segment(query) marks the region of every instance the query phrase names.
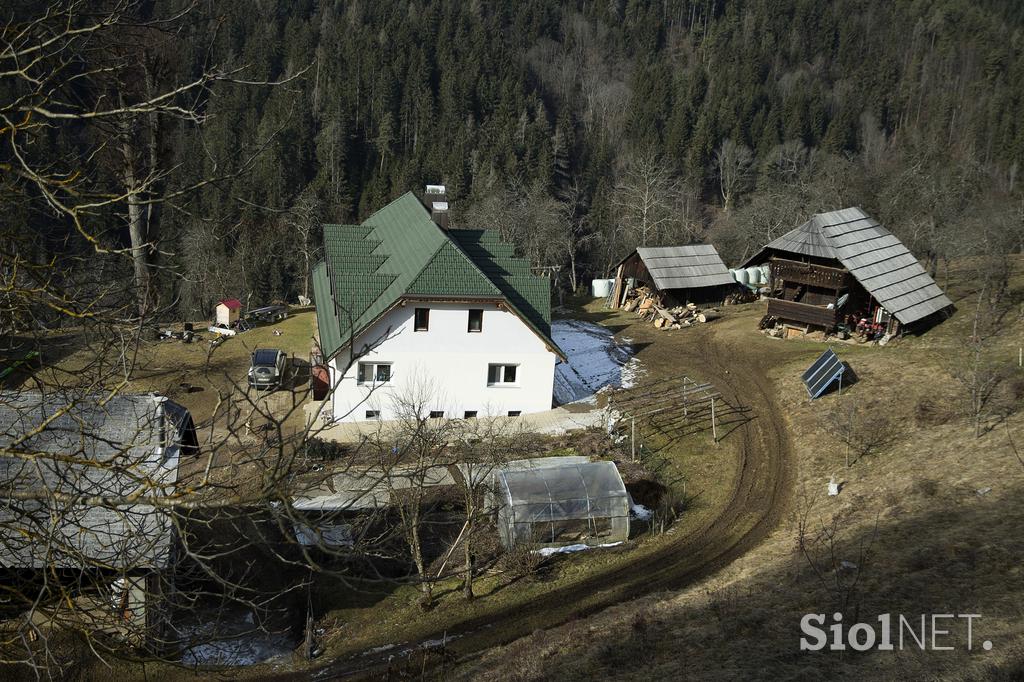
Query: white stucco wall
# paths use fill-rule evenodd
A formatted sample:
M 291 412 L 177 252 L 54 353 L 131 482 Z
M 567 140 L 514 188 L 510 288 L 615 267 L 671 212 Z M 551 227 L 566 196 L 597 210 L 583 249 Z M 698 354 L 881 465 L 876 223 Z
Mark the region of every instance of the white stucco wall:
M 397 418 L 396 398 L 417 396 L 426 411 L 443 410 L 446 417 L 463 417 L 465 411 L 474 410 L 480 415 L 505 415 L 514 409 L 526 414 L 551 409 L 556 356 L 519 317 L 490 303 L 478 305 L 411 301 L 392 310 L 357 339 L 356 348 L 373 345 L 367 354 L 357 360 L 339 380 L 338 371 L 348 362 L 348 352 L 344 351 L 330 363 L 333 392 L 333 413 L 336 421 L 365 421 L 367 410 L 378 410 L 383 420 Z M 373 387 L 357 383 L 359 362 L 391 362 L 391 382 Z M 516 385 L 488 386 L 488 364 L 513 364 L 518 366 Z M 469 308 L 484 309 L 482 331 L 478 333 L 467 332 Z M 418 307 L 430 308 L 428 331 L 414 331 L 414 310 Z

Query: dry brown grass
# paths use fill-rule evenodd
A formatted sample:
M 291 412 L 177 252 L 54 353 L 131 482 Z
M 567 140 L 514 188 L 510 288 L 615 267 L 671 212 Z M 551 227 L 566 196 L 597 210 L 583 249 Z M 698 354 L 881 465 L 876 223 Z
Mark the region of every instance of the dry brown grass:
M 771 371 L 797 453 L 796 491 L 788 519 L 760 546 L 703 583 L 678 593 L 640 599 L 495 650 L 459 671 L 463 679 L 652 679 L 821 678 L 831 676 L 880 679 L 1024 679 L 1024 580 L 1020 560 L 1024 552 L 1024 502 L 1024 469 L 1011 450 L 1007 435 L 1024 444 L 1024 415 L 993 416 L 981 438 L 975 439 L 950 369 L 969 325 L 964 311 L 925 335 L 885 347 L 836 347 L 857 373 L 860 381 L 818 401 L 809 401 L 798 376 L 822 346 L 805 342 L 807 355 L 773 367 Z M 872 621 L 879 613 L 977 613 L 974 651 L 966 652 L 963 630 L 956 632 L 957 651 L 849 652 L 799 652 L 799 619 L 805 612 L 829 613 L 843 596 L 850 600 L 845 620 Z M 843 448 L 822 429 L 821 414 L 840 401 L 872 402 L 900 427 L 894 444 L 845 468 Z M 837 557 L 860 563 L 858 586 L 850 595 L 839 595 L 830 574 L 820 581 L 798 549 L 798 528 L 819 529 L 837 519 Z M 1013 310 L 994 345 L 1010 364 L 1024 335 L 1024 321 Z M 741 316 L 722 324 L 719 332 L 761 342 Z M 952 272 L 952 294 L 961 306 L 967 305 L 971 287 Z M 1017 258 L 1012 293 L 1018 303 L 1024 294 L 1024 259 Z M 845 484 L 839 497 L 828 498 L 825 486 L 832 475 Z M 1010 385 L 1003 398 L 1020 404 Z M 990 652 L 977 647 L 985 638 L 994 644 Z

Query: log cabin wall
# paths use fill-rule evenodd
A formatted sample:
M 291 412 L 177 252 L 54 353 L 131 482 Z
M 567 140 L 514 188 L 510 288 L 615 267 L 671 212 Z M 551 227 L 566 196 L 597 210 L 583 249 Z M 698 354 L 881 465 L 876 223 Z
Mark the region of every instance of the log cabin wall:
M 622 275 L 623 279 L 634 278 L 638 281 L 638 286 L 641 281 L 647 284 L 653 288 L 653 281 L 642 259 L 637 252 L 635 252 L 622 263 Z

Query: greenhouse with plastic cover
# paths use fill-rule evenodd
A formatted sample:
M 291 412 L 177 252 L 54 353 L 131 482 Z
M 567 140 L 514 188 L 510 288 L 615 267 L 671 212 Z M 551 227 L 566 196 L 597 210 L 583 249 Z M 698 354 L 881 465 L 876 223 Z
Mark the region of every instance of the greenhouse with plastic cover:
M 582 457 L 556 457 L 512 462 L 494 473 L 494 501 L 498 509 L 497 518 L 498 530 L 503 546 L 555 547 L 574 544 L 600 545 L 626 541 L 629 535 L 630 496 L 614 463 L 607 461 L 591 462 Z

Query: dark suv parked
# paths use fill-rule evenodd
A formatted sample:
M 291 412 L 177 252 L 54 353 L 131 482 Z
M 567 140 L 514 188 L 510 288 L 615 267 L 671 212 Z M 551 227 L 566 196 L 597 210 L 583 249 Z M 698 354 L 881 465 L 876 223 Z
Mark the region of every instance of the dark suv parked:
M 261 389 L 277 389 L 283 381 L 287 364 L 287 357 L 283 351 L 275 349 L 257 349 L 252 354 L 251 365 L 248 374 L 249 387 Z

